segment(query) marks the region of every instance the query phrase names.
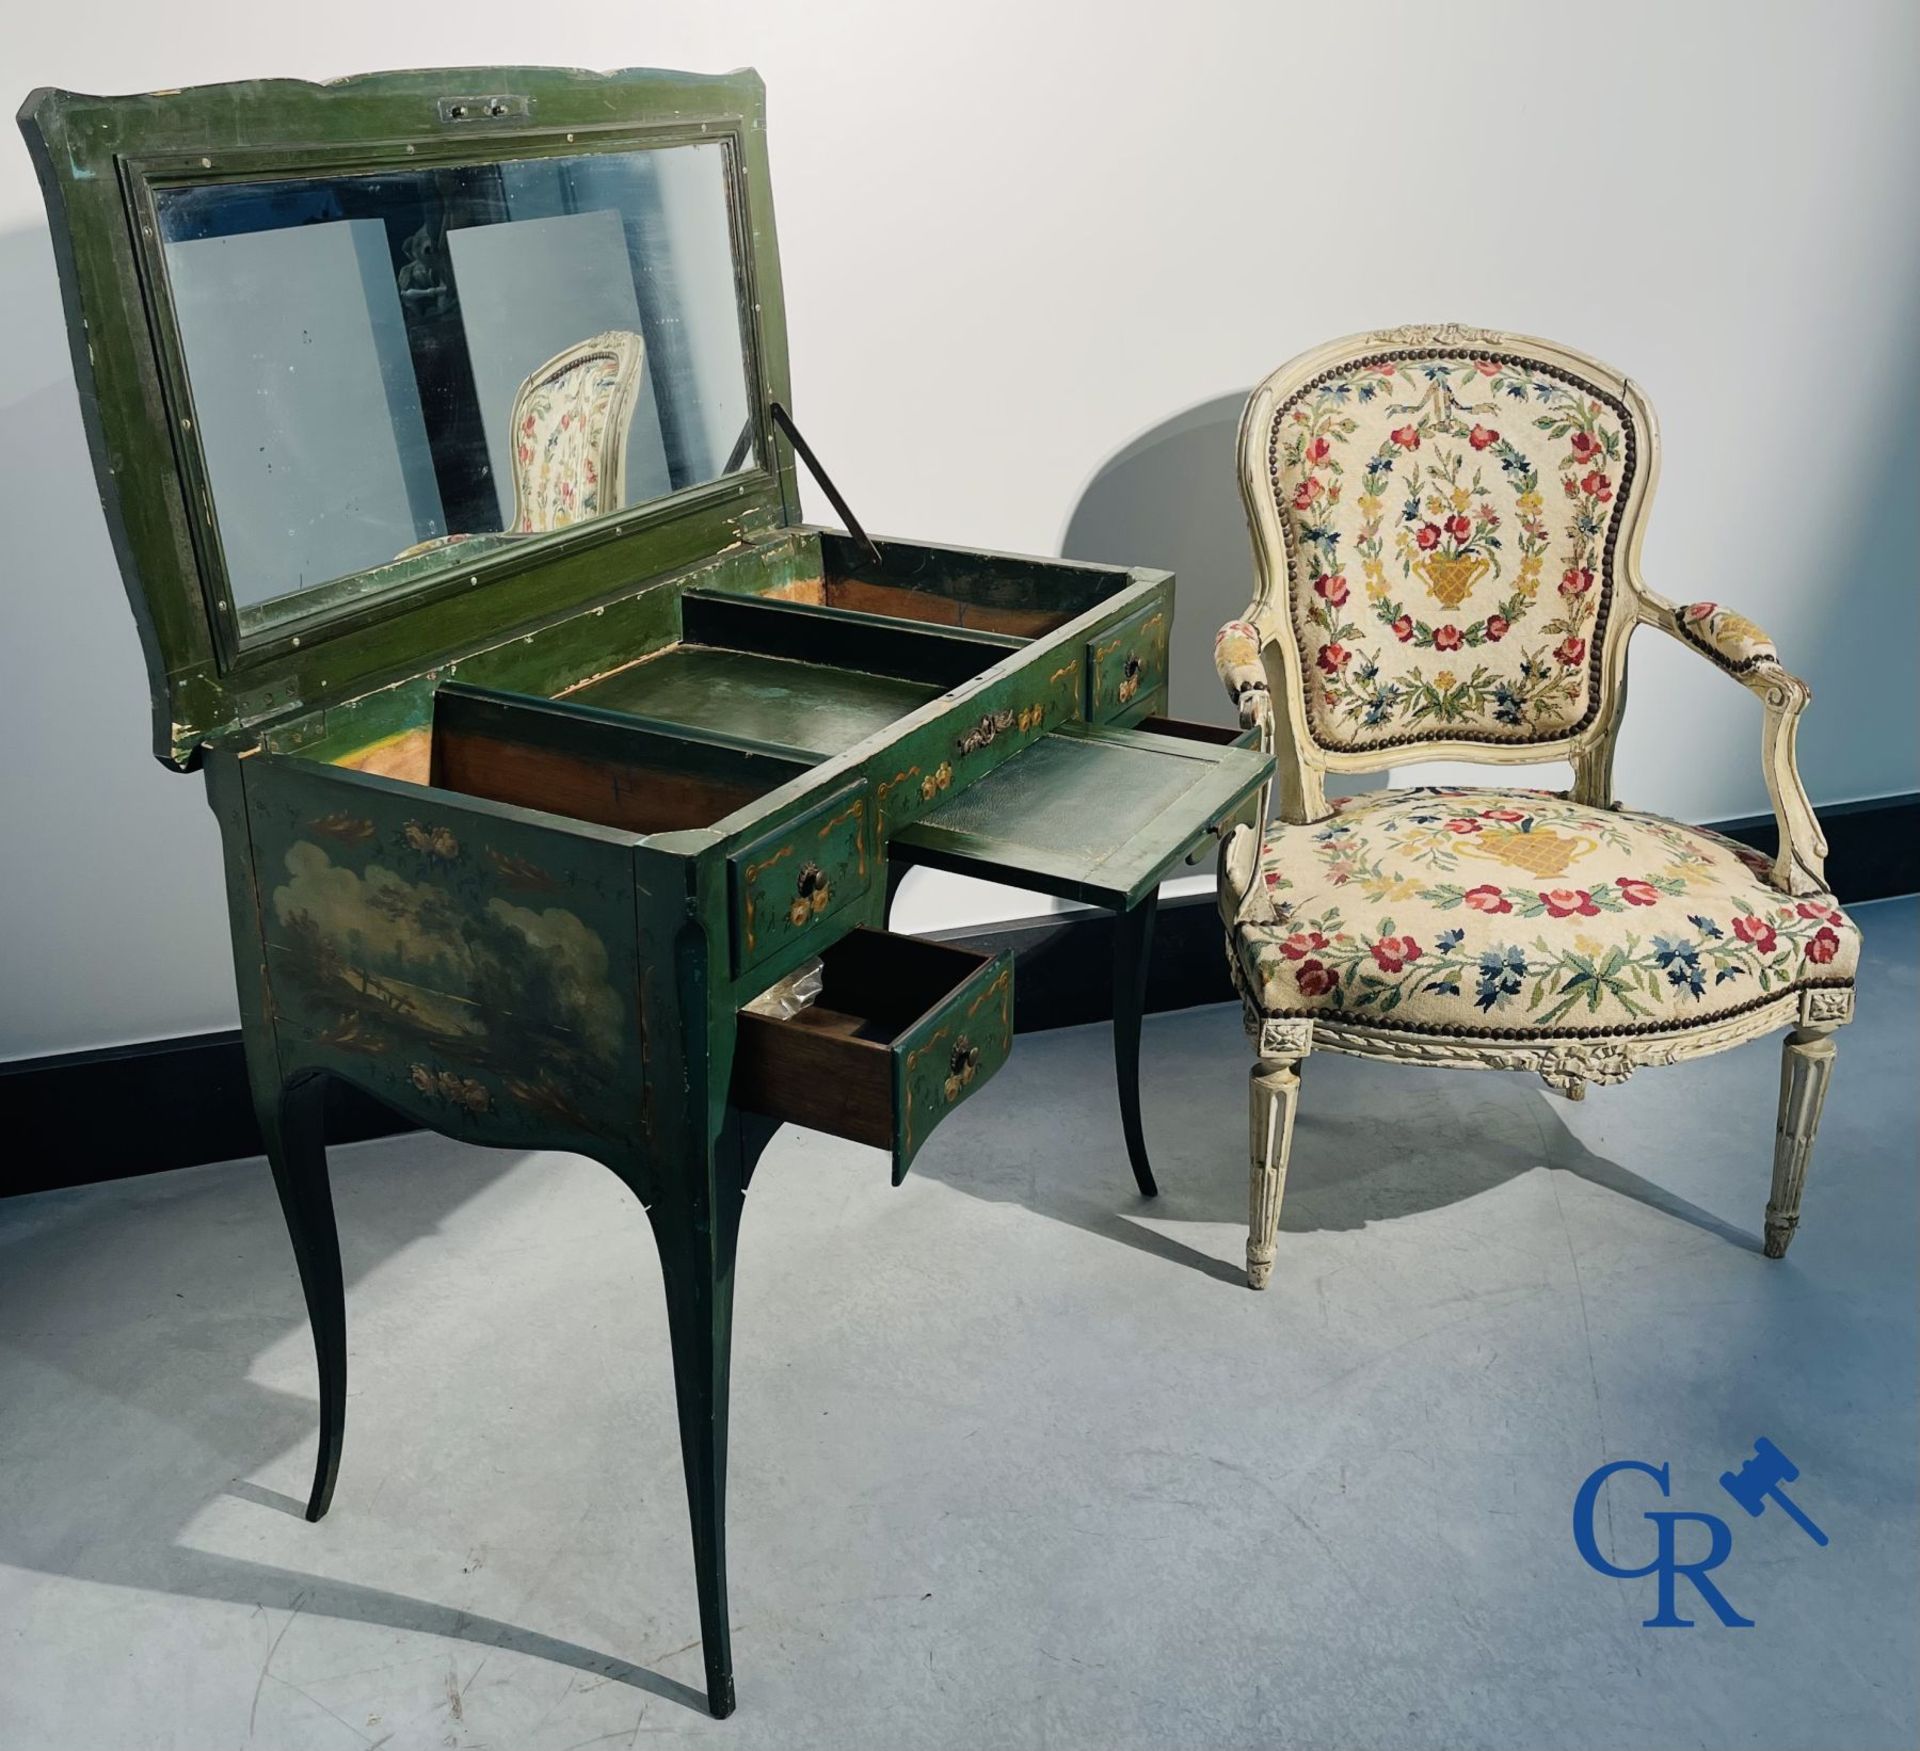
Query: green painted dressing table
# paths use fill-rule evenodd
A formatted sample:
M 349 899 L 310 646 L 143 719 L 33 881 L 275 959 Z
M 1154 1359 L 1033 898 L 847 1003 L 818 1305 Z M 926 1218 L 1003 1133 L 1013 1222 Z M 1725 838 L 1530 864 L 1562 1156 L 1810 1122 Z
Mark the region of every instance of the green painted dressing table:
M 308 1518 L 325 1513 L 339 1472 L 346 1394 L 345 1297 L 319 1110 L 327 1079 L 344 1080 L 437 1132 L 491 1146 L 575 1150 L 608 1165 L 643 1203 L 658 1244 L 668 1310 L 710 1708 L 733 1708 L 723 1538 L 735 1241 L 754 1164 L 779 1122 L 805 1123 L 887 1151 L 897 1182 L 943 1118 L 987 1083 L 1012 1046 L 1011 961 L 884 933 L 890 858 L 944 864 L 1112 904 L 1131 919 L 1142 963 L 1157 875 L 1256 792 L 1271 768 L 1258 753 L 1126 728 L 1162 708 L 1174 590 L 1169 575 L 844 535 L 799 520 L 785 330 L 758 77 L 485 68 L 211 87 L 114 99 L 42 90 L 21 111 L 49 208 L 77 378 L 104 511 L 147 656 L 159 759 L 203 774 L 219 821 L 250 1082 L 307 1300 L 320 1373 L 319 1447 Z M 746 1006 L 816 955 L 825 981 L 814 1006 L 781 1021 Z M 1128 1140 L 1146 1179 L 1133 1091 Z

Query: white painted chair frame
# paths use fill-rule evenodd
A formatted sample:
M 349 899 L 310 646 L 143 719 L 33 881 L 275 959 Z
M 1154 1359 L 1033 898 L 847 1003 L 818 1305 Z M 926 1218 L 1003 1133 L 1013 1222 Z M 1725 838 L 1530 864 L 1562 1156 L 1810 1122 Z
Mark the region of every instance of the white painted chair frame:
M 1825 840 L 1795 766 L 1795 736 L 1811 690 L 1771 656 L 1731 663 L 1688 627 L 1679 607 L 1647 588 L 1641 572 L 1641 539 L 1660 464 L 1655 412 L 1636 383 L 1590 357 L 1542 340 L 1447 324 L 1419 325 L 1347 337 L 1296 358 L 1261 382 L 1248 401 L 1239 432 L 1239 473 L 1257 566 L 1258 591 L 1243 618 L 1257 630 L 1265 681 L 1229 682 L 1245 724 L 1258 724 L 1278 763 L 1272 806 L 1287 823 L 1306 824 L 1327 817 L 1326 776 L 1379 769 L 1409 757 L 1404 749 L 1335 750 L 1315 740 L 1304 705 L 1302 659 L 1292 628 L 1287 540 L 1269 473 L 1269 436 L 1275 411 L 1300 387 L 1330 369 L 1383 350 L 1482 347 L 1570 372 L 1610 391 L 1627 409 L 1640 456 L 1615 548 L 1612 604 L 1599 665 L 1599 706 L 1583 728 L 1560 739 L 1503 745 L 1477 741 L 1422 741 L 1414 758 L 1510 765 L 1567 759 L 1575 774 L 1569 797 L 1588 807 L 1613 808 L 1612 769 L 1624 699 L 1629 636 L 1641 623 L 1657 627 L 1736 677 L 1765 707 L 1762 764 L 1779 831 L 1779 848 L 1767 879 L 1784 896 L 1826 896 Z M 1783 1256 L 1797 1225 L 1806 1169 L 1834 1061 L 1833 1030 L 1852 1018 L 1852 988 L 1788 991 L 1772 1002 L 1708 1023 L 1626 1035 L 1484 1041 L 1328 1020 L 1266 1017 L 1241 974 L 1237 945 L 1227 946 L 1259 1058 L 1251 1072 L 1249 1284 L 1258 1290 L 1269 1283 L 1300 1085 L 1300 1063 L 1315 1049 L 1388 1060 L 1471 1069 L 1531 1069 L 1566 1098 L 1580 1099 L 1588 1082 L 1621 1083 L 1637 1068 L 1709 1055 L 1786 1026 L 1771 1195 L 1766 1209 L 1764 1251 L 1771 1259 Z M 1274 916 L 1260 868 L 1265 815 L 1223 841 L 1220 860 L 1221 909 L 1229 932 Z

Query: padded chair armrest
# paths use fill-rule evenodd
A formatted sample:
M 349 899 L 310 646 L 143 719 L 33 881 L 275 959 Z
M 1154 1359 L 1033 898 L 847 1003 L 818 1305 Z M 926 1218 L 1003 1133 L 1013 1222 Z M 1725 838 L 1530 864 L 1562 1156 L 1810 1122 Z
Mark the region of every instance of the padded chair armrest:
M 1235 702 L 1243 728 L 1259 727 L 1261 752 L 1273 754 L 1275 742 L 1273 703 L 1264 661 L 1264 647 L 1274 635 L 1265 603 L 1254 602 L 1242 617 L 1222 625 L 1215 639 L 1215 667 L 1230 699 Z M 1254 823 L 1235 828 L 1223 838 L 1220 852 L 1219 891 L 1223 916 L 1229 926 L 1242 921 L 1267 921 L 1274 915 L 1261 868 L 1272 790 L 1271 784 L 1261 794 Z
M 1667 631 L 1699 649 L 1712 660 L 1738 674 L 1766 664 L 1781 666 L 1777 646 L 1771 636 L 1744 615 L 1710 600 L 1676 606 L 1657 599 L 1649 599 L 1657 622 Z
M 1809 685 L 1783 667 L 1771 636 L 1745 617 L 1712 601 L 1677 605 L 1646 591 L 1641 599 L 1640 618 L 1706 657 L 1761 698 L 1765 713 L 1762 754 L 1763 769 L 1778 828 L 1779 847 L 1768 881 L 1783 892 L 1798 896 L 1828 893 L 1824 867 L 1827 844 L 1797 770 L 1795 750 L 1799 717 L 1812 697 Z
M 1272 704 L 1263 654 L 1265 643 L 1273 634 L 1262 622 L 1263 605 L 1255 603 L 1243 617 L 1225 623 L 1216 635 L 1214 650 L 1215 667 L 1229 698 L 1236 704 L 1243 729 L 1261 726 L 1263 751 L 1272 752 Z

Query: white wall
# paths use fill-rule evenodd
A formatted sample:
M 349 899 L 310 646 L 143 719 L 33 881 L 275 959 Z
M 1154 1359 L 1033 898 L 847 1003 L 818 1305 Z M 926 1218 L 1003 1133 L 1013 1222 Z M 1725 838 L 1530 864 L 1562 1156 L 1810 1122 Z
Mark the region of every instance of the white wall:
M 116 91 L 276 74 L 320 77 L 389 66 L 582 59 L 715 70 L 752 63 L 766 75 L 800 421 L 874 529 L 1040 553 L 1139 542 L 1097 557 L 1172 564 L 1185 573 L 1176 641 L 1195 654 L 1247 591 L 1231 483 L 1231 400 L 1294 350 L 1365 325 L 1448 318 L 1554 336 L 1632 370 L 1662 408 L 1667 467 L 1646 550 L 1657 589 L 1736 602 L 1773 631 L 1818 692 L 1801 753 L 1817 801 L 1916 789 L 1913 397 L 1920 358 L 1918 12 L 1903 0 L 1831 5 L 1056 5 L 990 0 L 954 7 L 580 0 L 560 13 L 490 0 L 408 7 L 343 0 L 314 15 L 231 3 L 181 12 L 110 0 L 90 11 L 15 8 L 1 83 Z M 0 145 L 0 853 L 0 1059 L 227 1026 L 235 1020 L 215 834 L 198 786 L 152 763 L 139 654 L 97 512 L 73 397 L 46 234 L 25 151 Z M 1624 797 L 1697 819 L 1762 810 L 1755 702 L 1701 663 L 1642 640 L 1618 779 Z M 908 927 L 958 919 L 972 899 L 951 888 L 902 897 Z M 1205 687 L 1184 656 L 1183 707 Z

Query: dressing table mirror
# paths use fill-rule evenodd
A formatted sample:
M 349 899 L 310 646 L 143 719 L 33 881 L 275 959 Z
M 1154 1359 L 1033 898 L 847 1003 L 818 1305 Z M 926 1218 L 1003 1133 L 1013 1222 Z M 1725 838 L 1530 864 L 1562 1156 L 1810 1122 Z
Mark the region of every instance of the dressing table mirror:
M 886 1152 L 897 1184 L 942 1119 L 987 1084 L 1013 1043 L 1010 959 L 885 933 L 890 858 L 1001 876 L 1150 919 L 1152 889 L 1208 833 L 1251 812 L 1272 764 L 1224 733 L 1163 718 L 1174 586 L 1169 575 L 838 533 L 801 520 L 761 83 L 757 76 L 484 68 L 228 85 L 114 99 L 38 91 L 20 116 L 46 195 L 99 492 L 149 667 L 157 757 L 203 775 L 220 825 L 250 1085 L 305 1290 L 320 1370 L 319 1448 L 308 1518 L 332 1500 L 345 1431 L 345 1303 L 318 1096 L 339 1078 L 433 1131 L 491 1146 L 578 1151 L 607 1165 L 644 1205 L 658 1244 L 669 1318 L 710 1708 L 733 1708 L 723 1533 L 735 1243 L 754 1162 L 780 1122 L 809 1125 Z M 782 1017 L 747 1005 L 817 957 L 822 985 L 812 1005 Z

